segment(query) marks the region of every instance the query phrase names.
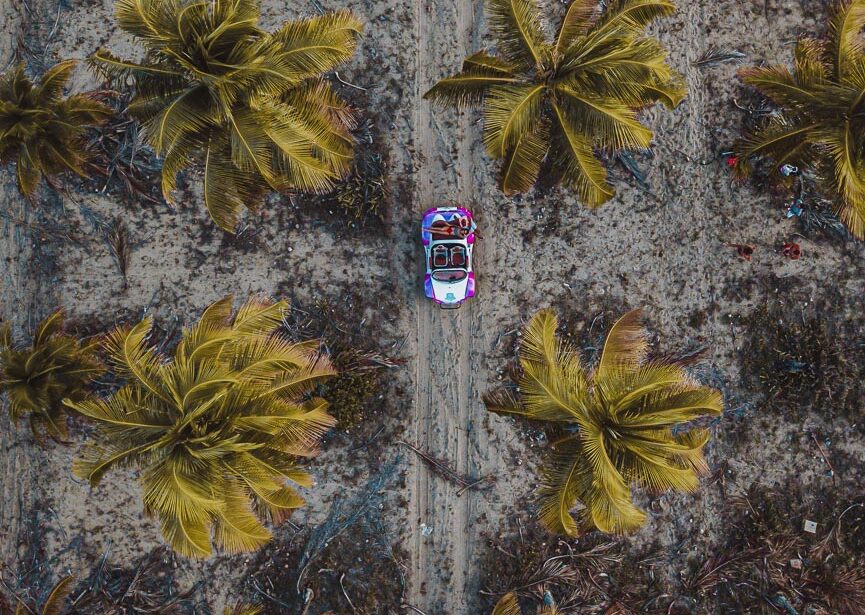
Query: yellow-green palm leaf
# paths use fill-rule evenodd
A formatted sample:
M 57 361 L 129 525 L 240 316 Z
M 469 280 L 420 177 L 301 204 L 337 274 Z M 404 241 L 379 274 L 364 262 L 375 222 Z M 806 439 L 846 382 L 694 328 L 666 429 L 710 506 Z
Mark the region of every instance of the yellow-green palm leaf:
M 103 368 L 96 354 L 97 342 L 84 342 L 63 333 L 64 316 L 59 310 L 50 315 L 37 326 L 32 344 L 28 347 L 20 347 L 13 344 L 8 323 L 0 331 L 0 391 L 8 396 L 10 416 L 16 421 L 26 416 L 36 439 L 41 441 L 43 430 L 56 439 L 63 439 L 67 435 L 64 398 L 81 399 L 86 395 L 86 385 L 102 372 Z
M 522 614 L 516 594 L 509 592 L 498 601 L 493 610 L 492 615 L 522 615 Z M 537 615 L 558 615 L 561 611 L 554 605 L 541 606 L 537 611 Z
M 76 62 L 69 60 L 57 64 L 48 70 L 37 85 L 28 78 L 22 64 L 0 76 L 0 164 L 16 160 L 18 185 L 22 193 L 29 198 L 33 195 L 42 176 L 48 178 L 63 172 L 73 172 L 83 176 L 87 153 L 83 138 L 86 128 L 100 124 L 111 116 L 111 108 L 89 95 L 79 94 L 63 98 L 63 91 L 71 76 Z
M 171 202 L 178 172 L 198 162 L 204 167 L 204 202 L 213 220 L 223 229 L 233 231 L 244 208 L 254 208 L 267 190 L 325 193 L 349 170 L 354 144 L 350 131 L 354 123 L 345 103 L 334 94 L 322 77 L 352 57 L 362 25 L 351 13 L 344 11 L 286 23 L 272 34 L 259 28 L 259 0 L 217 0 L 205 3 L 192 0 L 116 0 L 116 13 L 119 26 L 139 39 L 147 53 L 141 63 L 124 60 L 99 50 L 91 59 L 107 76 L 133 79 L 135 93 L 129 111 L 142 121 L 146 140 L 163 160 L 162 192 Z
M 519 397 L 504 389 L 483 396 L 489 411 L 554 423 L 559 436 L 552 441 L 550 454 L 541 468 L 541 488 L 539 492 L 539 519 L 550 531 L 574 536 L 591 527 L 613 534 L 631 533 L 643 525 L 647 515 L 633 503 L 631 485 L 638 485 L 656 493 L 669 490 L 689 492 L 697 489 L 699 476 L 708 470 L 702 452 L 710 434 L 704 429 L 682 429 L 687 423 L 722 412 L 722 394 L 694 382 L 678 364 L 653 361 L 646 356 L 648 348 L 638 309 L 625 315 L 610 329 L 599 362 L 592 371 L 583 365 L 578 352 L 556 336 L 557 318 L 551 310 L 543 310 L 533 317 L 524 330 L 520 359 Z M 577 518 L 572 513 L 579 502 Z
M 644 35 L 645 28 L 655 19 L 671 14 L 675 7 L 669 0 L 619 0 L 609 3 L 602 12 L 595 1 L 572 0 L 557 35 L 550 40 L 541 27 L 539 9 L 534 0 L 486 0 L 490 26 L 497 44 L 496 56 L 480 50 L 465 60 L 460 73 L 438 82 L 424 97 L 459 107 L 482 104 L 484 123 L 484 142 L 489 156 L 503 161 L 499 187 L 508 195 L 529 190 L 543 173 L 555 168 L 565 186 L 575 191 L 584 204 L 595 208 L 615 195 L 598 153 L 630 149 L 645 149 L 651 144 L 652 132 L 638 121 L 636 114 L 641 108 L 660 102 L 673 109 L 685 95 L 683 78 L 668 66 L 666 52 L 659 42 Z
M 105 346 L 113 371 L 127 382 L 111 396 L 65 403 L 96 423 L 97 436 L 74 465 L 75 473 L 95 485 L 115 466 L 139 467 L 145 508 L 159 519 L 162 535 L 175 550 L 189 557 L 205 557 L 211 553 L 213 543 L 227 552 L 254 551 L 272 537 L 262 520 L 281 522 L 305 502 L 293 486 L 311 487 L 312 479 L 298 464 L 299 458 L 316 455 L 322 435 L 334 424 L 324 400 L 309 396 L 318 385 L 335 373 L 326 357 L 319 355 L 315 342 L 294 343 L 278 335 L 287 304 L 252 298 L 233 315 L 231 296 L 210 305 L 196 324 L 186 330 L 171 358 L 146 345 L 151 324 L 149 319 L 131 327 L 119 327 L 107 337 Z
M 811 172 L 822 181 L 824 190 L 836 198 L 839 217 L 856 237 L 865 237 L 865 119 L 865 51 L 860 36 L 865 23 L 865 0 L 843 0 L 835 7 L 826 40 L 803 38 L 796 44 L 793 71 L 783 66 L 754 67 L 742 70 L 739 76 L 769 100 L 777 111 L 769 116 L 752 132 L 744 136 L 737 144 L 737 177 L 744 178 L 752 172 L 754 160 L 767 159 L 776 165 L 791 164 Z

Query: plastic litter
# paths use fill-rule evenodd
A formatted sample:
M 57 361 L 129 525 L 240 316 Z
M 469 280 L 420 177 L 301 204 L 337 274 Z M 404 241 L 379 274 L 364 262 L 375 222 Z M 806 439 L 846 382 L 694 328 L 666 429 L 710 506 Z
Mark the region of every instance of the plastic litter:
M 779 172 L 786 177 L 799 175 L 800 171 L 798 167 L 788 164 L 784 164 L 779 168 Z
M 801 570 L 803 564 L 802 560 L 797 558 L 794 558 L 790 560 L 790 565 L 793 569 L 797 570 Z
M 813 521 L 809 520 L 805 520 L 804 525 L 804 531 L 809 533 L 816 534 L 817 530 L 817 523 Z
M 428 525 L 424 523 L 420 524 L 421 534 L 425 537 L 432 535 L 433 531 L 433 527 Z
M 802 215 L 803 211 L 801 198 L 797 198 L 788 208 L 786 214 L 786 218 L 798 217 Z
M 771 601 L 776 607 L 782 608 L 787 615 L 800 615 L 795 609 L 789 602 L 784 595 L 778 593 Z

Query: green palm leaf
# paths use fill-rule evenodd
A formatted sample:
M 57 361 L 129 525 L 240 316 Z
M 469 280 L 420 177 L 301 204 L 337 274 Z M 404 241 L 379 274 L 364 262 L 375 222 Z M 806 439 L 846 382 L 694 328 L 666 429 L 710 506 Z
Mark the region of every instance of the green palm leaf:
M 770 160 L 774 165 L 792 164 L 816 177 L 817 187 L 834 200 L 840 218 L 855 236 L 865 237 L 865 151 L 863 147 L 861 115 L 865 101 L 865 49 L 859 36 L 865 24 L 865 0 L 841 0 L 835 7 L 826 39 L 801 38 L 796 44 L 793 71 L 783 66 L 750 68 L 740 72 L 743 80 L 754 87 L 771 102 L 776 109 L 741 138 L 735 148 L 737 156 L 736 176 L 741 179 L 751 174 L 760 159 Z
M 311 487 L 311 477 L 297 467 L 297 459 L 316 455 L 322 437 L 334 424 L 324 400 L 310 396 L 317 385 L 335 373 L 328 360 L 312 352 L 313 343 L 291 343 L 277 333 L 288 305 L 253 297 L 232 316 L 230 296 L 211 305 L 196 324 L 188 328 L 171 358 L 145 345 L 150 322 L 119 328 L 107 338 L 106 347 L 118 375 L 129 380 L 123 387 L 105 398 L 66 402 L 94 423 L 97 435 L 74 465 L 75 473 L 96 485 L 112 467 L 131 466 L 140 469 L 145 508 L 159 519 L 163 536 L 176 551 L 190 557 L 207 557 L 213 545 L 230 552 L 255 550 L 272 536 L 262 521 L 281 522 L 304 501 L 290 484 Z
M 115 7 L 119 25 L 143 44 L 145 53 L 143 62 L 130 62 L 100 50 L 91 60 L 110 78 L 132 80 L 136 93 L 128 109 L 144 123 L 146 140 L 163 159 L 163 195 L 170 202 L 178 173 L 195 163 L 204 165 L 204 202 L 213 220 L 226 231 L 234 230 L 245 207 L 253 210 L 267 190 L 325 192 L 349 171 L 354 143 L 349 133 L 354 121 L 343 102 L 332 92 L 321 77 L 353 57 L 363 24 L 346 10 L 287 23 L 271 34 L 259 28 L 259 0 L 216 0 L 208 3 L 191 0 L 118 0 Z
M 528 191 L 546 168 L 556 168 L 566 186 L 577 192 L 582 202 L 594 208 L 614 196 L 604 166 L 594 154 L 595 147 L 609 151 L 648 148 L 653 133 L 637 120 L 636 111 L 659 101 L 672 109 L 685 97 L 684 79 L 668 66 L 665 49 L 655 40 L 644 36 L 644 29 L 652 20 L 671 13 L 675 6 L 667 0 L 627 0 L 610 3 L 604 10 L 590 0 L 571 0 L 554 43 L 547 41 L 540 23 L 539 8 L 530 0 L 487 0 L 487 11 L 491 28 L 498 41 L 498 56 L 479 51 L 466 59 L 459 74 L 440 80 L 424 97 L 459 107 L 483 103 L 485 148 L 491 157 L 503 160 L 500 187 L 507 194 Z M 550 166 L 543 165 L 549 153 Z
M 63 399 L 80 400 L 86 395 L 86 386 L 105 370 L 97 356 L 95 343 L 76 340 L 63 332 L 64 319 L 62 311 L 58 310 L 47 317 L 36 328 L 32 344 L 26 347 L 16 346 L 13 342 L 8 324 L 2 328 L 0 339 L 0 393 L 5 393 L 9 401 L 9 413 L 14 421 L 28 416 L 33 433 L 40 442 L 43 428 L 52 438 L 60 440 L 66 437 L 66 423 Z
M 540 522 L 553 532 L 574 536 L 591 527 L 614 534 L 632 533 L 644 524 L 647 515 L 632 502 L 631 485 L 636 483 L 654 492 L 670 490 L 689 492 L 697 489 L 699 476 L 708 470 L 701 452 L 710 435 L 705 429 L 681 430 L 682 426 L 703 417 L 719 414 L 723 407 L 720 393 L 693 382 L 679 365 L 647 360 L 645 335 L 638 310 L 628 313 L 616 322 L 608 334 L 598 366 L 589 374 L 583 367 L 577 354 L 557 339 L 555 314 L 545 309 L 532 318 L 525 330 L 520 355 L 519 397 L 508 391 L 488 393 L 483 397 L 489 411 L 554 422 L 561 437 L 554 439 L 541 471 L 541 487 L 538 493 Z M 572 511 L 579 503 L 577 518 Z
M 93 95 L 78 94 L 63 98 L 62 94 L 71 76 L 76 62 L 69 60 L 60 63 L 47 70 L 38 84 L 32 83 L 25 73 L 23 65 L 19 65 L 0 76 L 0 163 L 15 161 L 19 188 L 26 197 L 32 198 L 42 177 L 50 178 L 63 172 L 73 172 L 83 176 L 87 151 L 84 140 L 85 131 L 106 121 L 112 114 L 111 108 L 95 99 Z

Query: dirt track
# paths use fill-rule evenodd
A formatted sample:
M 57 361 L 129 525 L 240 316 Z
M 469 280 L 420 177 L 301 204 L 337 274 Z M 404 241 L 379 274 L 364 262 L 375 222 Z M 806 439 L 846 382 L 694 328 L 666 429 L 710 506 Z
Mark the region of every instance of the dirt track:
M 653 28 L 671 52 L 671 63 L 686 75 L 690 95 L 677 111 L 650 110 L 644 118 L 656 133 L 654 157 L 637 157 L 649 184 L 642 188 L 618 165 L 612 165 L 618 196 L 597 212 L 580 207 L 573 196 L 557 190 L 505 199 L 495 188 L 497 166 L 484 155 L 477 112 L 460 113 L 430 105 L 420 97 L 438 79 L 457 70 L 466 54 L 489 44 L 481 0 L 329 0 L 324 9 L 352 8 L 369 26 L 359 55 L 340 76 L 369 90 L 366 105 L 389 154 L 395 191 L 390 235 L 372 240 L 341 236 L 281 198 L 272 200 L 261 217 L 249 216 L 249 232 L 237 242 L 212 229 L 193 187 L 177 209 L 135 205 L 119 210 L 131 225 L 135 244 L 127 286 L 122 284 L 100 233 L 91 229 L 78 206 L 68 201 L 42 203 L 48 217 L 69 223 L 75 243 L 47 241 L 25 224 L 35 212 L 17 195 L 10 170 L 3 171 L 3 209 L 17 221 L 0 220 L 0 257 L 4 259 L 0 308 L 20 336 L 56 305 L 64 305 L 75 319 L 108 325 L 150 309 L 164 327 L 190 322 L 206 304 L 224 294 L 259 292 L 306 300 L 386 279 L 395 283 L 394 300 L 403 305 L 386 336 L 409 338 L 402 352 L 407 367 L 393 377 L 406 387 L 386 430 L 448 462 L 461 474 L 495 479 L 488 489 L 465 491 L 436 475 L 414 455 L 382 435 L 371 463 L 403 453 L 406 488 L 391 491 L 386 523 L 408 554 L 406 602 L 430 615 L 478 615 L 483 562 L 491 558 L 483 535 L 502 531 L 502 522 L 534 489 L 538 444 L 522 437 L 518 422 L 487 414 L 480 399 L 511 355 L 515 330 L 534 311 L 552 305 L 568 311 L 585 329 L 630 307 L 643 305 L 664 351 L 707 344 L 705 372 L 734 405 L 744 400 L 737 383 L 744 317 L 768 299 L 784 301 L 783 283 L 796 307 L 822 295 L 827 279 L 838 285 L 839 314 L 861 304 L 863 250 L 861 244 L 806 240 L 803 260 L 787 261 L 775 251 L 797 228 L 764 195 L 733 185 L 717 154 L 735 135 L 743 117 L 731 100 L 742 93 L 732 63 L 701 70 L 691 63 L 712 44 L 747 52 L 750 62 L 791 59 L 790 41 L 802 30 L 816 30 L 816 23 L 801 1 L 682 0 L 678 14 Z M 49 560 L 74 570 L 85 569 L 112 545 L 112 560 L 128 563 L 162 543 L 154 523 L 143 516 L 134 472 L 116 472 L 109 484 L 92 491 L 71 477 L 67 465 L 85 436 L 76 431 L 71 446 L 37 450 L 23 424 L 15 430 L 0 418 L 0 557 L 10 568 L 28 567 L 18 547 L 38 524 L 47 558 L 60 557 L 73 539 L 84 537 L 80 554 Z M 441 311 L 423 297 L 417 223 L 423 210 L 440 203 L 461 203 L 473 208 L 485 238 L 475 246 L 478 296 L 456 312 Z M 33 43 L 39 36 L 29 21 L 54 34 L 53 55 L 83 58 L 102 44 L 125 53 L 130 42 L 113 27 L 111 0 L 29 1 L 31 13 L 20 5 L 2 8 L 3 61 L 19 33 Z M 826 481 L 800 426 L 780 423 L 743 442 L 736 440 L 734 419 L 727 417 L 716 429 L 708 451 L 712 466 L 730 458 L 738 489 L 756 478 L 780 482 L 792 471 L 804 481 Z M 709 486 L 698 495 L 668 495 L 655 499 L 649 525 L 628 544 L 653 542 L 686 551 L 719 526 L 726 494 Z M 326 515 L 335 491 L 357 491 L 367 468 L 353 452 L 359 443 L 348 437 L 334 438 L 312 468 L 319 482 L 293 523 L 310 528 Z M 180 565 L 187 586 L 205 580 L 205 593 L 220 603 L 248 591 L 244 556 Z M 289 16 L 312 14 L 313 3 L 263 2 L 265 27 L 272 28 Z M 836 448 L 862 457 L 862 445 L 841 426 L 817 422 L 809 426 L 831 436 Z M 115 216 L 119 202 L 103 194 L 76 195 L 100 215 Z M 724 242 L 757 244 L 755 261 L 745 264 Z M 76 90 L 98 85 L 84 67 L 76 75 Z M 544 7 L 557 17 L 562 3 L 549 0 Z M 341 89 L 350 100 L 359 90 Z M 407 516 L 398 502 L 408 500 Z

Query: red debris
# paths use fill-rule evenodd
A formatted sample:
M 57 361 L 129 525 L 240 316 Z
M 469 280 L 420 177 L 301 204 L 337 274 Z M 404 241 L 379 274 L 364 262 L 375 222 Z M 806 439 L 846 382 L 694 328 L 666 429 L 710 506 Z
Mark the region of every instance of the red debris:
M 786 242 L 783 247 L 783 252 L 784 256 L 792 260 L 798 260 L 801 256 L 801 248 L 799 244 L 794 242 Z
M 730 167 L 735 167 L 738 162 L 738 157 L 733 155 L 729 156 L 728 156 L 726 160 L 726 164 Z
M 730 247 L 736 248 L 738 256 L 743 259 L 747 261 L 751 261 L 755 248 L 755 246 L 747 244 L 736 244 L 728 243 L 727 245 Z

